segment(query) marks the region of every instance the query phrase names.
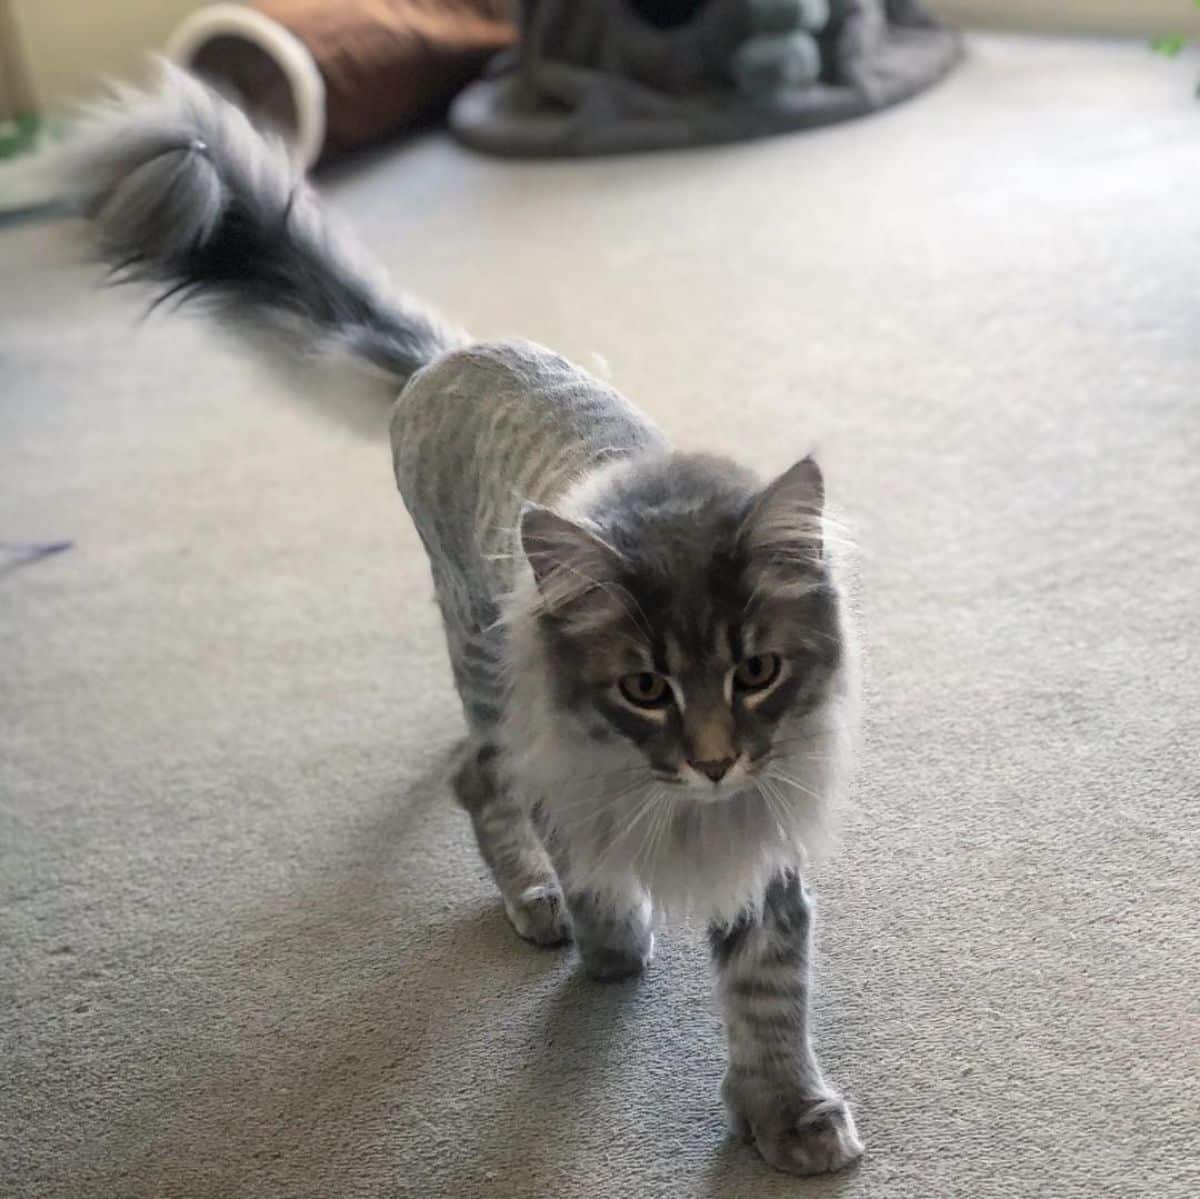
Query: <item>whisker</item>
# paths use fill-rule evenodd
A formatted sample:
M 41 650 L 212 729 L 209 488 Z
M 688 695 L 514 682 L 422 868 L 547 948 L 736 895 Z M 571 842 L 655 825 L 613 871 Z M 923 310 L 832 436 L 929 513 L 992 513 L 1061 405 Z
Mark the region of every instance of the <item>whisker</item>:
M 585 888 L 594 883 L 601 877 L 615 855 L 634 830 L 648 814 L 656 812 L 657 789 L 652 789 L 635 809 L 625 826 L 614 834 L 608 845 L 583 873 L 572 878 L 572 885 Z
M 644 832 L 645 834 L 640 843 L 633 852 L 631 862 L 634 867 L 641 861 L 653 839 L 655 829 L 662 818 L 663 806 L 660 802 L 660 790 L 656 787 L 654 793 L 652 816 Z
M 784 825 L 783 814 L 779 806 L 779 798 L 773 791 L 769 790 L 766 780 L 757 780 L 755 786 L 765 803 L 769 814 L 774 821 L 778 832 L 780 836 L 786 838 L 787 834 Z
M 817 742 L 823 739 L 820 733 L 807 732 L 786 737 L 776 738 L 765 756 L 769 759 L 777 748 L 784 745 L 795 744 L 803 742 Z M 824 755 L 828 757 L 837 755 Z
M 627 841 L 647 814 L 656 808 L 660 794 L 658 788 L 653 788 L 648 793 L 645 799 L 639 807 L 636 816 L 628 822 L 624 829 L 618 834 L 614 835 L 609 847 L 604 856 L 604 863 L 607 864 L 608 859 L 621 841 Z
M 672 800 L 660 791 L 659 799 L 667 802 L 656 803 L 656 814 L 649 831 L 649 835 L 646 841 L 638 850 L 634 858 L 635 864 L 640 861 L 644 850 L 646 860 L 647 870 L 651 869 L 657 856 L 658 842 L 667 823 L 673 815 Z
M 626 777 L 636 774 L 643 776 L 646 772 L 646 766 L 638 765 L 601 770 L 588 775 L 581 776 L 572 774 L 546 780 L 539 780 L 539 785 L 545 788 L 553 788 L 561 786 L 565 788 L 569 788 L 601 780 L 622 780 Z
M 598 815 L 609 811 L 614 804 L 634 793 L 649 784 L 646 779 L 640 777 L 627 783 L 621 789 L 610 792 L 592 793 L 571 798 L 563 802 L 552 802 L 548 805 L 552 812 L 571 813 L 583 808 L 595 807 Z
M 787 775 L 777 771 L 768 771 L 766 777 L 792 787 L 809 797 L 818 802 L 824 802 L 824 797 L 815 791 Z

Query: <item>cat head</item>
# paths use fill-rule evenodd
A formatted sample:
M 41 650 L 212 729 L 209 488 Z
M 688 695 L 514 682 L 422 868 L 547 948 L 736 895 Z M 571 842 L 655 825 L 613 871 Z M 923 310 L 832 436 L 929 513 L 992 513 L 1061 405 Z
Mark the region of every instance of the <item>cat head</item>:
M 530 504 L 523 510 L 519 535 L 537 586 L 537 632 L 556 708 L 586 730 L 587 738 L 637 778 L 639 770 L 677 795 L 703 803 L 719 802 L 752 787 L 774 762 L 792 754 L 804 716 L 823 704 L 843 656 L 838 594 L 830 573 L 823 533 L 824 494 L 821 472 L 811 457 L 802 460 L 764 488 L 732 462 L 705 456 L 674 454 L 617 467 L 566 515 Z

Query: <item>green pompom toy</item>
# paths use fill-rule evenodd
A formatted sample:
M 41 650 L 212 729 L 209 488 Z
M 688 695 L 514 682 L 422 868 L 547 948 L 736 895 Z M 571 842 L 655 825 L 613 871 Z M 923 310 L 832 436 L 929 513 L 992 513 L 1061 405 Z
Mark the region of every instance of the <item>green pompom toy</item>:
M 731 64 L 731 74 L 740 91 L 748 95 L 762 95 L 799 87 L 818 80 L 821 69 L 820 52 L 815 38 L 807 32 L 795 32 L 788 34 L 763 34 L 749 38 L 737 49 Z

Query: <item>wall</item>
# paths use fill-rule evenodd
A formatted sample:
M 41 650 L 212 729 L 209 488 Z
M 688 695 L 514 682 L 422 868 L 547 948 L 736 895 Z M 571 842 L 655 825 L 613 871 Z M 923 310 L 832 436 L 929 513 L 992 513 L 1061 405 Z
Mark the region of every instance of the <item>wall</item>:
M 107 76 L 130 78 L 142 73 L 148 52 L 161 47 L 166 37 L 187 13 L 206 5 L 200 0 L 10 0 L 38 102 L 46 107 L 93 95 L 101 79 Z
M 1200 34 L 1200 10 L 1189 0 L 926 0 L 930 10 L 963 27 L 985 27 L 1069 32 L 1114 33 L 1147 38 L 1155 34 L 1182 33 Z

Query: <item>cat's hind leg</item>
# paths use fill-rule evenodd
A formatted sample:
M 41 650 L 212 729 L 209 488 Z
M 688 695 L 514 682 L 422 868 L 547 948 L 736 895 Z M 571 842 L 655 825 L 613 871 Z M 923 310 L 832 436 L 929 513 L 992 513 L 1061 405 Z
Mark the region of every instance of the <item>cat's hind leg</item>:
M 471 817 L 480 851 L 498 886 L 509 921 L 521 938 L 545 947 L 560 945 L 570 939 L 570 923 L 558 879 L 545 849 L 525 809 L 504 782 L 497 768 L 500 751 L 492 741 L 472 738 L 452 779 L 455 795 Z

